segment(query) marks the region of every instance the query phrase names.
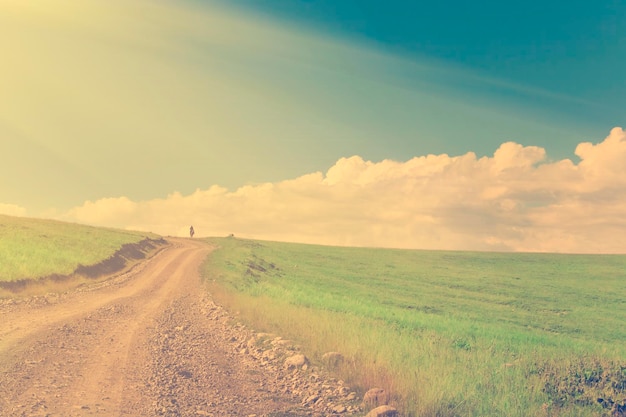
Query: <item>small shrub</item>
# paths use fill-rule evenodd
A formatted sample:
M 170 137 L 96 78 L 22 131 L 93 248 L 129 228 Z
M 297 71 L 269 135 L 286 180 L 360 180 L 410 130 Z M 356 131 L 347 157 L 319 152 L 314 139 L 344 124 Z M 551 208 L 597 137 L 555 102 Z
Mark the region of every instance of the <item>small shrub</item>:
M 463 338 L 458 338 L 453 341 L 452 346 L 455 348 L 467 351 L 470 351 L 472 347 L 469 341 Z
M 604 415 L 611 416 L 626 416 L 626 362 L 618 362 L 602 360 L 595 358 L 581 358 L 580 360 L 565 365 L 561 364 L 547 363 L 537 366 L 537 372 L 542 382 L 543 392 L 547 394 L 552 404 L 557 407 L 584 406 L 596 406 L 604 410 Z

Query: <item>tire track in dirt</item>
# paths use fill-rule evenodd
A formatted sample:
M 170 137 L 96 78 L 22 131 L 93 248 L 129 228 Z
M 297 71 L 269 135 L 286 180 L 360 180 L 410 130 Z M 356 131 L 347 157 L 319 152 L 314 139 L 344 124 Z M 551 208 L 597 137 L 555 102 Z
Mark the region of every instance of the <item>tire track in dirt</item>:
M 184 287 L 183 280 L 199 280 L 197 270 L 208 249 L 207 245 L 186 243 L 175 245 L 149 261 L 145 267 L 124 280 L 90 291 L 78 291 L 53 304 L 43 304 L 30 309 L 28 305 L 21 306 L 5 316 L 0 332 L 3 337 L 0 364 L 2 383 L 0 389 L 0 414 L 22 416 L 32 415 L 53 416 L 91 415 L 95 414 L 120 415 L 121 394 L 128 395 L 128 390 L 140 391 L 135 375 L 125 372 L 129 362 L 146 362 L 144 349 L 133 349 L 134 356 L 129 355 L 133 346 L 143 345 L 146 333 L 163 305 L 176 298 Z
M 4 300 L 0 307 L 0 416 L 22 417 L 155 416 L 316 416 L 336 414 L 350 415 L 359 412 L 354 396 L 342 382 L 300 369 L 286 369 L 283 365 L 284 357 L 298 350 L 275 338 L 261 337 L 243 326 L 235 324 L 225 311 L 214 303 L 201 285 L 199 266 L 211 249 L 206 243 L 185 239 L 172 239 L 171 245 L 127 274 L 97 285 L 60 295 L 50 295 L 19 303 Z

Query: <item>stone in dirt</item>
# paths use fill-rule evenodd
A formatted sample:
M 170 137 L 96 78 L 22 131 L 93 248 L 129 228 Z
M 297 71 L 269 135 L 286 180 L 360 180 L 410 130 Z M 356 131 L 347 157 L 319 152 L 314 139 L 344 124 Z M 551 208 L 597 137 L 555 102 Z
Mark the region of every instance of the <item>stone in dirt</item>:
M 382 405 L 370 411 L 366 416 L 367 417 L 395 417 L 399 414 L 395 408 L 388 405 Z
M 308 363 L 308 360 L 305 355 L 301 354 L 297 354 L 290 357 L 285 360 L 284 364 L 286 369 L 297 368 L 304 366 Z
M 363 400 L 363 404 L 368 407 L 375 407 L 388 404 L 388 396 L 385 390 L 380 388 L 372 388 L 365 393 Z
M 314 403 L 320 398 L 319 395 L 314 395 L 316 394 L 309 396 L 304 402 L 304 404 L 309 404 Z

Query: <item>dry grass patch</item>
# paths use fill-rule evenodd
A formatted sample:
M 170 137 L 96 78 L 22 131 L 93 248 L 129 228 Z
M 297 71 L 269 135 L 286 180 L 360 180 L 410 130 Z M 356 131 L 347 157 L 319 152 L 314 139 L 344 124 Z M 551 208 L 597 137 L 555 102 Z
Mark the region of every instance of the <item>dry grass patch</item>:
M 626 357 L 626 311 L 622 308 L 626 294 L 626 256 L 572 256 L 537 254 L 504 254 L 340 248 L 230 239 L 213 240 L 220 248 L 211 254 L 204 267 L 204 274 L 215 297 L 243 321 L 262 331 L 274 333 L 298 342 L 312 359 L 321 362 L 322 354 L 332 351 L 341 352 L 347 360 L 336 370 L 339 376 L 362 391 L 375 387 L 385 388 L 406 416 L 435 417 L 473 416 L 478 417 L 525 417 L 529 416 L 590 417 L 608 416 L 611 410 L 596 403 L 577 401 L 570 395 L 561 406 L 546 383 L 570 372 L 562 365 L 593 357 L 608 363 Z
M 136 244 L 147 238 L 158 238 L 155 234 L 92 227 L 49 220 L 12 217 L 0 215 L 0 282 L 22 288 L 26 295 L 31 289 L 37 293 L 44 291 L 59 291 L 76 285 L 80 277 L 69 283 L 67 279 L 68 275 L 91 277 L 90 270 L 91 266 L 115 261 L 113 254 L 125 245 Z M 38 279 L 37 289 L 29 288 Z

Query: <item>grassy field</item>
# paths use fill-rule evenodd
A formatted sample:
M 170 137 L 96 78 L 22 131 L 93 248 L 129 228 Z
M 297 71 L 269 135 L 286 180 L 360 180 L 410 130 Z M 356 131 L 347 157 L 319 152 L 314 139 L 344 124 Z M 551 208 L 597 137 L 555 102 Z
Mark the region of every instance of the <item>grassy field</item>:
M 51 274 L 71 274 L 79 264 L 86 265 L 95 264 L 111 255 L 124 244 L 137 242 L 150 235 L 145 233 L 106 229 L 48 220 L 15 217 L 0 215 L 0 281 L 13 281 L 28 278 L 37 278 L 47 276 Z
M 608 416 L 619 404 L 626 403 L 626 256 L 485 253 L 341 248 L 253 241 L 227 238 L 209 240 L 221 248 L 213 252 L 204 266 L 204 273 L 215 297 L 260 331 L 274 332 L 300 343 L 314 361 L 327 351 L 340 351 L 347 359 L 338 371 L 343 379 L 364 389 L 379 385 L 389 390 L 405 415 L 425 417 L 470 416 Z

